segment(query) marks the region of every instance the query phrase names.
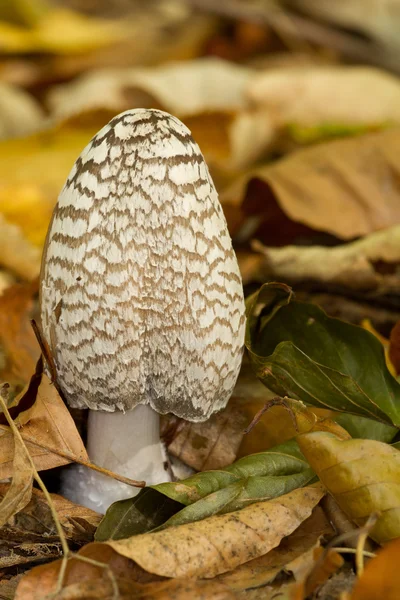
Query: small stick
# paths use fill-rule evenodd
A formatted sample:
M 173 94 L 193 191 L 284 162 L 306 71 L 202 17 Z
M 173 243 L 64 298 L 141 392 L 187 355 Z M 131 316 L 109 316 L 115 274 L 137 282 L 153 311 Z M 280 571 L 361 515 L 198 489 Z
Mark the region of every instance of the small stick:
M 294 427 L 297 432 L 299 431 L 294 413 L 292 408 L 285 399 L 279 396 L 276 396 L 266 403 L 256 414 L 249 425 L 244 430 L 243 434 L 248 434 L 260 420 L 263 414 L 269 410 L 273 406 L 283 406 L 289 413 L 291 417 Z
M 30 322 L 32 327 L 43 356 L 49 368 L 51 376 L 51 382 L 54 383 L 56 382 L 56 366 L 51 352 L 49 346 L 47 342 L 44 338 L 35 320 L 32 318 Z
M 22 437 L 25 441 L 45 450 L 82 465 L 86 467 L 130 486 L 142 488 L 146 486 L 146 482 L 134 480 L 118 474 L 77 456 L 67 451 L 53 448 L 37 441 L 22 433 Z

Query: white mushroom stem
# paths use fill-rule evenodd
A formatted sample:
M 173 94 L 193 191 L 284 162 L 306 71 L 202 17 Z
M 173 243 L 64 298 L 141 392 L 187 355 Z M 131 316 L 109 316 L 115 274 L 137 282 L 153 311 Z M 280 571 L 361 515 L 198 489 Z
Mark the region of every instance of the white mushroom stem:
M 106 412 L 89 410 L 87 448 L 90 460 L 95 464 L 132 479 L 146 481 L 147 485 L 170 481 L 169 471 L 165 466 L 167 460 L 165 450 L 160 438 L 160 421 L 158 413 L 148 405 L 139 405 L 129 412 Z M 72 501 L 102 513 L 115 501 L 135 496 L 141 489 L 124 484 L 81 465 L 75 465 L 65 470 L 62 478 L 61 493 Z

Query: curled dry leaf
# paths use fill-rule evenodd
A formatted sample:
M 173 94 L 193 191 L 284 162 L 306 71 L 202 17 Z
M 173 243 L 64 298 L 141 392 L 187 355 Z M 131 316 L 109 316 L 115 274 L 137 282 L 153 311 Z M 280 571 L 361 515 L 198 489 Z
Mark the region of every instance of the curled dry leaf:
M 398 78 L 382 70 L 370 67 L 322 66 L 315 66 L 272 69 L 257 74 L 249 80 L 246 91 L 248 98 L 258 106 L 262 106 L 280 126 L 297 124 L 301 126 L 354 126 L 358 125 L 369 126 L 385 125 L 389 123 L 400 123 L 400 84 Z
M 0 346 L 4 359 L 4 366 L 0 370 L 0 381 L 6 381 L 12 384 L 25 384 L 30 378 L 40 354 L 40 349 L 30 323 L 33 311 L 34 297 L 38 291 L 38 282 L 36 280 L 29 284 L 16 284 L 6 289 L 0 297 Z
M 277 499 L 257 503 L 226 515 L 214 516 L 197 522 L 169 528 L 164 531 L 140 535 L 117 541 L 108 541 L 108 545 L 122 555 L 133 560 L 148 572 L 166 577 L 181 577 L 210 578 L 233 569 L 239 565 L 251 559 L 264 554 L 278 545 L 282 538 L 290 534 L 307 518 L 324 494 L 324 488 L 318 484 L 295 490 Z
M 65 451 L 72 455 L 88 461 L 86 450 L 72 418 L 56 389 L 47 376 L 39 371 L 32 378 L 30 383 L 27 387 L 14 402 L 15 408 L 11 409 L 13 415 L 18 415 L 15 419 L 17 426 L 21 428 L 21 434 L 32 457 L 37 470 L 49 469 L 70 463 L 71 459 L 56 453 Z M 14 450 L 12 433 L 2 418 L 0 425 L 0 479 L 5 479 L 15 473 L 13 465 Z
M 297 438 L 300 447 L 321 481 L 334 497 L 341 508 L 357 525 L 362 526 L 372 513 L 378 513 L 379 519 L 369 535 L 377 542 L 383 543 L 400 536 L 400 451 L 386 444 L 372 440 L 340 440 L 332 434 L 323 432 L 315 432 L 301 435 Z
M 309 247 L 291 246 L 280 248 L 267 247 L 259 242 L 253 242 L 253 249 L 261 253 L 264 259 L 259 268 L 256 279 L 265 281 L 266 278 L 281 280 L 295 283 L 312 280 L 326 284 L 340 285 L 352 290 L 374 291 L 380 293 L 391 293 L 398 292 L 400 288 L 400 224 L 383 230 L 372 233 L 359 240 L 343 245 L 332 247 L 327 247 L 314 245 Z
M 51 535 L 56 537 L 50 541 L 58 541 L 57 533 L 49 506 L 41 490 L 33 489 L 31 501 L 7 523 L 12 527 L 13 535 L 20 537 L 26 535 L 29 540 L 29 535 L 43 536 L 43 544 Z M 85 507 L 73 503 L 57 494 L 51 494 L 52 501 L 65 534 L 68 540 L 80 544 L 89 542 L 93 540 L 94 533 L 101 519 L 101 515 Z M 9 489 L 9 484 L 1 483 L 0 488 L 0 496 L 3 497 Z M 10 532 L 9 538 L 13 536 Z
M 257 216 L 259 226 L 263 219 L 268 220 L 276 202 L 291 221 L 316 231 L 326 232 L 345 240 L 368 234 L 400 222 L 400 179 L 397 157 L 400 151 L 400 128 L 396 128 L 374 133 L 370 133 L 343 140 L 336 140 L 297 151 L 274 163 L 255 168 L 233 183 L 221 196 L 221 202 L 233 208 L 242 207 L 244 212 L 250 212 L 253 219 Z M 257 181 L 261 185 L 248 185 Z M 267 227 L 265 235 L 271 231 Z

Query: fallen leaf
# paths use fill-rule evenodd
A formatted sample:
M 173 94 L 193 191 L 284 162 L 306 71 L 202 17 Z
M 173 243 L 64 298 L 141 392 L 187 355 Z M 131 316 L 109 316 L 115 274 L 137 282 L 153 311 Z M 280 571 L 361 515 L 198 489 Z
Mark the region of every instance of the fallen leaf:
M 396 158 L 400 151 L 400 129 L 394 128 L 374 133 L 370 133 L 352 138 L 327 142 L 297 151 L 273 163 L 254 168 L 238 179 L 222 193 L 221 200 L 223 204 L 242 211 L 253 219 L 258 218 L 257 228 L 261 228 L 264 219 L 263 239 L 269 239 L 276 235 L 270 213 L 275 213 L 274 202 L 282 210 L 288 221 L 297 226 L 307 227 L 314 231 L 325 232 L 344 240 L 366 235 L 400 223 L 399 176 Z
M 322 537 L 329 539 L 335 533 L 318 505 L 313 511 L 311 516 L 307 519 L 289 536 L 283 539 L 277 547 L 260 557 L 245 563 L 230 572 L 218 576 L 216 580 L 224 583 L 235 592 L 240 592 L 251 589 L 264 586 L 271 582 L 280 574 L 293 574 L 296 580 L 301 579 L 303 573 L 311 569 L 314 562 L 313 554 L 314 548 L 320 547 L 320 541 Z
M 196 474 L 182 481 L 160 484 L 142 490 L 133 498 L 116 502 L 109 508 L 96 533 L 96 540 L 118 539 L 128 537 L 156 527 L 160 529 L 200 520 L 215 514 L 228 512 L 259 501 L 283 495 L 292 490 L 310 483 L 314 479 L 314 474 L 299 451 L 295 441 L 291 440 L 267 451 L 245 457 L 222 470 L 209 471 Z M 149 521 L 146 514 L 150 503 L 159 507 Z M 175 503 L 166 502 L 164 496 Z
M 177 457 L 186 464 L 199 471 L 224 468 L 236 459 L 238 449 L 243 437 L 243 432 L 248 422 L 240 407 L 234 401 L 232 397 L 227 407 L 222 411 L 213 415 L 204 423 L 192 423 L 188 421 L 182 421 L 176 434 L 167 446 L 168 452 Z M 168 429 L 168 417 L 163 417 L 164 427 Z
M 360 578 L 356 581 L 352 592 L 348 594 L 347 600 L 375 600 L 379 599 L 392 600 L 397 600 L 399 595 L 400 577 L 398 565 L 399 565 L 400 549 L 400 538 L 390 542 L 378 553 L 376 557 L 368 562 Z
M 8 579 L 3 579 L 0 583 L 0 598 L 3 600 L 14 600 L 16 589 L 23 575 L 24 574 L 19 574 Z
M 57 599 L 64 600 L 70 600 L 81 598 L 88 600 L 96 600 L 100 598 L 106 600 L 115 596 L 118 589 L 118 598 L 125 600 L 169 600 L 173 598 L 177 600 L 185 600 L 189 599 L 198 600 L 234 600 L 234 596 L 227 586 L 220 582 L 183 579 L 162 580 L 141 571 L 131 560 L 119 555 L 115 551 L 103 544 L 91 544 L 80 551 L 79 555 L 104 565 L 103 567 L 84 562 L 76 556 L 68 560 L 62 589 L 57 595 Z M 40 566 L 33 569 L 22 578 L 17 589 L 15 600 L 42 600 L 43 596 L 51 595 L 55 591 L 61 564 L 59 560 L 52 563 Z
M 248 106 L 244 93 L 245 86 L 252 73 L 252 69 L 209 57 L 148 68 L 102 70 L 94 71 L 77 81 L 56 88 L 50 92 L 49 103 L 57 119 L 64 119 L 72 115 L 97 109 L 107 109 L 116 112 L 137 107 L 159 108 L 178 116 L 189 128 L 205 156 L 210 167 L 216 166 L 224 171 L 233 171 L 253 162 L 270 144 L 273 132 L 268 116 Z
M 347 125 L 353 127 L 357 125 L 367 126 L 386 125 L 390 123 L 400 123 L 400 84 L 397 77 L 377 68 L 360 66 L 345 66 L 313 65 L 315 66 L 291 67 L 280 69 L 271 69 L 258 73 L 249 80 L 246 91 L 248 98 L 258 106 L 262 106 L 272 117 L 277 125 L 282 126 L 296 124 L 303 126 L 333 126 L 337 128 Z
M 312 510 L 324 494 L 322 486 L 316 485 L 298 489 L 276 499 L 257 503 L 225 515 L 213 516 L 198 522 L 169 528 L 163 531 L 140 535 L 117 541 L 107 541 L 108 545 L 122 555 L 135 561 L 146 571 L 165 577 L 196 577 L 211 578 L 221 573 L 229 571 L 252 558 L 265 554 L 280 543 L 281 538 L 290 534 L 311 514 Z
M 304 580 L 296 584 L 296 590 L 294 593 L 294 598 L 300 600 L 311 596 L 314 592 L 319 590 L 322 585 L 335 573 L 343 566 L 344 560 L 338 552 L 332 549 L 325 550 L 322 548 L 314 548 L 314 563 L 310 571 L 306 576 Z
M 297 439 L 300 447 L 320 479 L 345 513 L 360 526 L 364 525 L 368 517 L 373 513 L 378 513 L 379 518 L 369 535 L 379 543 L 385 543 L 392 539 L 400 536 L 400 451 L 386 444 L 372 440 L 340 440 L 330 433 L 322 432 L 302 434 Z
M 263 262 L 258 265 L 259 269 L 257 276 L 257 280 L 275 279 L 295 283 L 306 281 L 316 281 L 323 284 L 339 285 L 351 290 L 359 290 L 372 291 L 380 293 L 396 293 L 400 288 L 400 271 L 398 267 L 400 260 L 400 226 L 396 225 L 383 230 L 372 233 L 357 241 L 334 247 L 327 247 L 316 245 L 305 247 L 291 245 L 280 248 L 268 247 L 257 241 L 253 242 L 252 247 L 263 256 Z
M 67 408 L 61 399 L 55 387 L 50 381 L 47 376 L 39 371 L 32 378 L 30 383 L 27 387 L 14 402 L 16 408 L 10 410 L 13 415 L 17 414 L 15 421 L 19 429 L 37 470 L 49 469 L 70 463 L 72 459 L 65 456 L 64 451 L 83 460 L 88 460 L 86 450 L 72 418 Z M 12 432 L 7 425 L 0 424 L 0 480 L 12 476 L 14 471 L 13 462 L 14 451 Z
M 92 541 L 95 531 L 102 517 L 103 516 L 87 508 L 73 503 L 57 494 L 51 494 L 51 498 L 58 517 L 68 540 L 81 544 Z M 44 537 L 43 541 L 50 536 L 57 536 L 57 532 L 49 505 L 42 491 L 37 489 L 33 489 L 31 500 L 24 508 L 9 520 L 8 526 L 11 527 L 15 536 L 24 534 Z M 3 497 L 7 492 L 10 484 L 0 483 L 0 497 Z M 58 540 L 58 536 L 52 541 Z
M 25 507 L 29 502 L 31 498 L 33 481 L 33 470 L 29 458 L 29 453 L 25 446 L 17 436 L 13 436 L 13 451 L 12 474 L 12 481 L 10 486 L 0 503 L 0 527 L 4 525 L 13 515 Z M 0 388 L 0 401 L 6 406 L 6 400 L 2 395 L 2 391 Z
M 279 394 L 297 398 L 312 405 L 373 418 L 387 424 L 400 426 L 400 386 L 387 369 L 382 346 L 375 336 L 361 328 L 328 316 L 318 307 L 312 304 L 293 302 L 291 289 L 283 284 L 265 284 L 260 290 L 247 299 L 247 318 L 246 345 L 256 373 L 265 385 Z

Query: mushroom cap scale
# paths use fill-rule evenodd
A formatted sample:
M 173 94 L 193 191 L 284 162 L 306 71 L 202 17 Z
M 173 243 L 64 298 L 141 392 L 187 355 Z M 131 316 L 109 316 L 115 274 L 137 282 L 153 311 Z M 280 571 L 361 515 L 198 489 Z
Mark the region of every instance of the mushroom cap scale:
M 49 229 L 43 256 L 40 292 L 42 331 L 53 355 L 59 385 L 70 406 L 110 411 L 131 409 L 138 404 L 149 404 L 159 413 L 171 412 L 180 417 L 195 421 L 203 420 L 226 405 L 237 379 L 243 351 L 245 318 L 242 283 L 225 218 L 205 161 L 189 130 L 177 119 L 162 111 L 141 109 L 128 111 L 117 116 L 94 137 L 78 158 L 60 194 Z

